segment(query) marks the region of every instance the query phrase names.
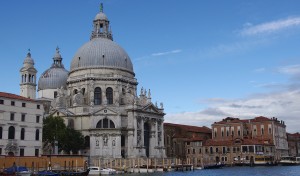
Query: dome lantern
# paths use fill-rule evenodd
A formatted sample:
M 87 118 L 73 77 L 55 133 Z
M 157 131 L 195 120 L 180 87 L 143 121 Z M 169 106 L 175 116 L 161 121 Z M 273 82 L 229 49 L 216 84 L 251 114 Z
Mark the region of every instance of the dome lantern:
M 109 25 L 109 21 L 107 17 L 103 12 L 103 5 L 101 2 L 100 7 L 100 11 L 96 16 L 93 22 L 94 26 L 94 28 L 91 35 L 91 40 L 95 38 L 106 38 L 112 40 L 113 40 L 112 33 Z

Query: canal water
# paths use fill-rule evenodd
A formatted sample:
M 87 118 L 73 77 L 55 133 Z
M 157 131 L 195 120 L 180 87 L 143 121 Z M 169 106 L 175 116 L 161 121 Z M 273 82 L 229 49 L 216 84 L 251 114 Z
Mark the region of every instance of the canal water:
M 183 171 L 162 172 L 148 173 L 143 174 L 133 173 L 127 174 L 123 174 L 123 176 L 141 176 L 145 175 L 150 176 L 249 176 L 300 176 L 300 166 L 271 166 L 267 167 L 261 166 L 257 166 L 259 167 L 226 167 L 219 169 L 209 169 L 201 170 L 187 171 L 181 172 Z

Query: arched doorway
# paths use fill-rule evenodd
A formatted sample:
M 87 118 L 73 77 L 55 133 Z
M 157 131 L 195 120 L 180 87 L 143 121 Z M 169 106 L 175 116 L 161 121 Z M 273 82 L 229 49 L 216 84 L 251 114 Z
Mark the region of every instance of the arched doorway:
M 14 153 L 12 152 L 8 152 L 8 156 L 14 156 Z
M 150 138 L 150 126 L 147 122 L 145 123 L 144 124 L 144 143 L 146 156 L 149 157 L 149 152 Z

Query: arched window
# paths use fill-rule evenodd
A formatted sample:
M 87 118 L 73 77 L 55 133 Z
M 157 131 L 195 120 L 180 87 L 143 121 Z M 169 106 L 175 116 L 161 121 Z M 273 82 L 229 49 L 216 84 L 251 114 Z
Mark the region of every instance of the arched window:
M 15 128 L 12 126 L 10 126 L 8 130 L 8 139 L 15 139 Z
M 106 92 L 107 104 L 113 104 L 113 89 L 110 87 L 109 86 L 106 90 Z
M 34 75 L 32 75 L 32 81 L 34 84 L 35 80 Z
M 108 119 L 106 118 L 104 119 L 103 120 L 103 128 L 108 128 Z
M 101 88 L 100 87 L 96 87 L 94 91 L 94 105 L 100 105 L 101 103 L 102 98 L 101 93 L 102 95 Z
M 76 95 L 78 91 L 76 90 L 78 89 L 74 89 L 73 94 L 74 95 Z
M 35 136 L 35 140 L 39 140 L 39 129 L 37 129 L 36 132 Z
M 28 78 L 28 82 L 31 82 L 31 74 L 29 74 Z
M 115 126 L 113 121 L 106 118 L 105 118 L 101 120 L 97 123 L 96 128 L 115 128 Z
M 24 82 L 27 82 L 27 75 L 25 73 L 25 75 L 24 79 L 25 77 Z
M 85 147 L 88 148 L 90 147 L 90 137 L 89 136 L 85 136 L 84 140 L 85 142 Z
M 3 129 L 4 128 L 0 127 L 0 139 L 2 139 L 2 133 Z
M 22 84 L 24 81 L 24 75 L 22 75 Z
M 23 128 L 22 127 L 21 132 L 20 139 L 23 140 L 25 139 L 25 129 Z
M 74 120 L 73 119 L 69 119 L 68 122 L 68 127 L 74 129 Z

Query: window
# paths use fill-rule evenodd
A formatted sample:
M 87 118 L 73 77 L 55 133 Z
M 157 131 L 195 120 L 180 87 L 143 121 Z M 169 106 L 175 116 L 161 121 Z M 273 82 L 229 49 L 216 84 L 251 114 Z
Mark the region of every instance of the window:
M 215 139 L 217 136 L 217 132 L 215 130 L 214 135 Z
M 25 114 L 22 114 L 21 117 L 21 121 L 24 122 L 25 120 Z
M 37 109 L 40 109 L 40 105 L 37 105 Z
M 40 116 L 36 116 L 36 123 L 39 123 L 40 121 Z
M 113 89 L 110 87 L 109 86 L 106 90 L 106 92 L 107 104 L 113 104 Z
M 37 129 L 36 132 L 35 136 L 35 140 L 39 140 L 39 129 Z
M 13 101 L 11 101 L 11 106 L 15 106 L 15 102 Z
M 236 153 L 236 149 L 237 148 L 233 147 L 233 153 Z
M 115 126 L 113 121 L 106 118 L 105 118 L 101 120 L 97 123 L 96 128 L 115 128 Z
M 214 148 L 210 147 L 210 154 L 213 154 L 213 149 Z
M 224 137 L 224 131 L 222 131 L 221 134 L 222 137 Z
M 221 148 L 223 149 L 222 152 L 224 155 L 226 152 L 226 147 Z
M 4 100 L 0 99 L 0 104 L 4 104 Z
M 39 149 L 35 149 L 35 156 L 38 157 L 39 155 Z
M 241 134 L 240 130 L 238 130 L 238 136 L 242 135 Z
M 21 130 L 21 134 L 20 139 L 23 140 L 25 139 L 25 129 L 23 127 Z
M 187 142 L 187 145 L 190 145 L 190 142 Z
M 269 130 L 269 134 L 272 134 L 272 131 L 270 127 Z
M 20 148 L 20 156 L 24 156 L 24 148 Z
M 54 91 L 54 98 L 57 98 L 57 91 Z
M 227 129 L 226 132 L 226 136 L 229 136 L 229 129 Z
M 190 154 L 190 149 L 187 149 L 187 154 Z
M 264 135 L 264 128 L 261 129 L 261 134 Z
M 22 107 L 26 107 L 26 103 L 22 103 Z
M 14 115 L 16 114 L 12 113 L 10 115 L 10 120 L 13 121 L 14 121 Z
M 216 153 L 218 153 L 218 150 L 219 148 L 214 149 L 216 150 Z
M 94 91 L 94 105 L 100 105 L 102 100 L 102 95 L 101 97 L 102 91 L 101 93 L 101 88 L 97 87 L 96 87 Z
M 10 126 L 8 130 L 8 139 L 15 139 L 15 128 L 12 126 Z
M 201 147 L 199 150 L 199 154 L 203 153 L 202 152 Z
M 2 148 L 0 148 L 0 156 L 2 153 Z
M 2 133 L 3 129 L 4 128 L 0 127 L 0 139 L 2 139 Z

